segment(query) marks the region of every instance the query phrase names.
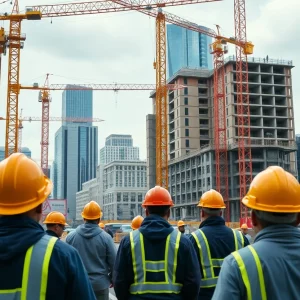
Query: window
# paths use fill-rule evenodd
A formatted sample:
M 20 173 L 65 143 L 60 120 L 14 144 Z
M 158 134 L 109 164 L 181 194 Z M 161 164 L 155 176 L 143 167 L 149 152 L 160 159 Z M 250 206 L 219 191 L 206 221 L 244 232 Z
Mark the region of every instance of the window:
M 188 84 L 188 79 L 186 78 L 184 78 L 184 84 Z
M 188 108 L 185 108 L 185 115 L 189 115 Z
M 189 119 L 187 118 L 185 118 L 185 126 L 189 126 Z
M 186 96 L 184 99 L 184 105 L 188 105 L 188 98 Z
M 188 88 L 186 86 L 184 89 L 184 95 L 188 95 Z
M 185 142 L 186 147 L 189 148 L 189 141 L 188 138 Z
M 189 129 L 185 129 L 185 136 L 188 137 L 189 137 Z

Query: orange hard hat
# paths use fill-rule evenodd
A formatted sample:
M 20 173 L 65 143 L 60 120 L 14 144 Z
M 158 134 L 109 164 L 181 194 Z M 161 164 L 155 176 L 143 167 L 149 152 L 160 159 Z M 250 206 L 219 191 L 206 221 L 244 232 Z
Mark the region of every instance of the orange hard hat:
M 46 224 L 60 224 L 65 226 L 69 225 L 66 222 L 65 217 L 62 213 L 55 211 L 51 212 L 46 216 L 46 217 L 43 223 Z
M 186 224 L 181 220 L 179 220 L 177 224 L 177 227 L 185 226 Z
M 135 230 L 139 229 L 144 219 L 142 216 L 139 215 L 137 216 L 132 220 L 131 227 L 134 231 Z
M 105 229 L 105 227 L 104 223 L 99 223 L 99 227 L 103 229 L 104 227 Z
M 81 214 L 84 219 L 91 220 L 96 220 L 101 218 L 101 209 L 98 203 L 94 201 L 91 201 L 85 205 L 83 210 L 82 214 Z
M 199 203 L 197 206 L 199 207 L 217 209 L 221 209 L 226 208 L 222 195 L 220 193 L 213 189 L 211 189 L 203 194 L 200 199 Z
M 151 189 L 146 193 L 145 198 L 142 204 L 142 207 L 153 206 L 174 206 L 171 196 L 167 189 L 164 188 L 159 186 L 155 186 L 155 187 Z
M 23 213 L 32 210 L 44 202 L 51 192 L 53 186 L 51 180 L 45 176 L 42 170 L 38 164 L 28 157 L 21 153 L 14 153 L 7 158 L 0 162 L 0 215 L 14 215 Z
M 248 229 L 248 227 L 246 223 L 245 223 L 241 225 L 241 229 Z
M 300 185 L 294 176 L 278 166 L 271 166 L 266 169 L 255 176 L 255 177 L 250 185 L 249 190 L 245 197 L 242 199 L 242 203 L 246 206 L 252 209 L 268 212 L 283 213 L 296 213 L 300 212 Z

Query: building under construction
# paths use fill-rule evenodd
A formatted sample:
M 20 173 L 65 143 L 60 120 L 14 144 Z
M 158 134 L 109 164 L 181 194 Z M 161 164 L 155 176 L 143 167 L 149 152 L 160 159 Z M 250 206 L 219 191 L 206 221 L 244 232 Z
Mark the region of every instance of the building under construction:
M 185 88 L 181 90 L 169 91 L 168 100 L 169 190 L 175 203 L 171 218 L 191 220 L 199 218 L 199 211 L 196 206 L 203 192 L 216 187 L 216 177 L 214 151 L 213 72 L 203 69 L 189 69 L 183 68 L 171 77 L 168 83 L 185 84 Z M 297 176 L 296 153 L 297 147 L 295 141 L 294 119 L 291 69 L 293 68 L 292 61 L 276 60 L 265 58 L 251 58 L 248 63 L 250 122 L 252 162 L 252 175 L 254 176 L 270 165 L 278 165 Z M 226 128 L 228 156 L 228 184 L 231 221 L 239 221 L 240 213 L 238 145 L 236 75 L 235 68 L 235 56 L 226 58 L 225 67 L 226 110 Z M 149 188 L 155 185 L 155 115 L 147 115 L 147 146 L 148 182 Z M 155 92 L 150 95 L 155 100 Z

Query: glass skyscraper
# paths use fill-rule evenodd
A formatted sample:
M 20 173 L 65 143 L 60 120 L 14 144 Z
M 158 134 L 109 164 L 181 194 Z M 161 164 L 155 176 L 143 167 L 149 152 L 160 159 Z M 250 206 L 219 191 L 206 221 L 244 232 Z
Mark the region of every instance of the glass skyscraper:
M 68 219 L 76 219 L 76 192 L 81 191 L 83 183 L 96 177 L 96 170 L 98 163 L 98 127 L 92 126 L 92 122 L 78 123 L 65 121 L 55 134 L 55 158 L 53 164 L 52 177 L 54 184 L 53 198 L 62 199 L 67 199 L 68 211 Z M 62 98 L 62 118 L 86 118 L 91 119 L 93 116 L 93 95 L 92 91 L 84 90 L 64 90 Z
M 184 67 L 213 69 L 213 60 L 212 56 L 209 51 L 209 46 L 212 42 L 212 38 L 197 32 L 180 27 L 176 25 L 167 24 L 167 46 L 168 78 L 172 77 L 177 71 Z

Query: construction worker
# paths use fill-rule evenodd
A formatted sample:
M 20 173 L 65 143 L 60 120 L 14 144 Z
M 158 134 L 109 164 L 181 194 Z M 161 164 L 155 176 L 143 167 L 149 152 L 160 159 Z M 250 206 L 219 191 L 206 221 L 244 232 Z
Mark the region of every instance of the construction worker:
M 219 277 L 213 300 L 267 299 L 277 300 L 286 299 L 299 299 L 300 291 L 300 286 L 299 282 L 300 276 L 300 233 L 296 226 L 300 223 L 300 185 L 293 175 L 285 171 L 280 167 L 276 166 L 272 166 L 261 172 L 253 179 L 247 194 L 242 200 L 243 204 L 252 210 L 251 217 L 254 230 L 257 234 L 252 245 L 233 253 L 224 260 Z
M 242 224 L 241 228 L 242 232 L 247 239 L 248 239 L 250 245 L 251 243 L 251 237 L 248 233 L 248 226 L 245 222 L 244 224 Z
M 170 209 L 174 204 L 168 191 L 160 186 L 156 186 L 148 191 L 142 205 L 146 211 L 146 217 L 139 229 L 133 231 L 122 239 L 119 247 L 115 265 L 113 278 L 115 292 L 118 300 L 158 299 L 163 300 L 183 300 L 181 299 L 195 300 L 199 292 L 200 284 L 200 273 L 199 269 L 195 267 L 196 254 L 188 238 L 181 234 L 170 225 L 168 220 L 170 213 Z
M 0 163 L 0 279 L 0 299 L 13 299 L 76 300 L 88 299 L 96 300 L 89 279 L 78 252 L 73 248 L 54 237 L 47 235 L 39 222 L 42 215 L 42 205 L 52 191 L 52 183 L 43 173 L 40 167 L 32 160 L 20 153 L 14 153 Z
M 99 223 L 99 227 L 106 232 L 112 237 L 110 238 L 113 238 L 113 234 L 111 230 L 107 227 L 106 227 L 104 223 Z
M 101 216 L 101 209 L 98 203 L 93 200 L 85 205 L 82 213 L 82 217 L 85 223 L 77 227 L 75 231 L 71 232 L 66 238 L 66 242 L 77 249 L 82 259 L 87 271 L 95 293 L 97 300 L 109 300 L 109 288 L 111 285 L 111 280 L 109 275 L 112 271 L 116 256 L 116 249 L 113 241 L 109 235 L 98 226 Z
M 139 229 L 144 219 L 142 216 L 139 215 L 135 217 L 132 221 L 131 226 L 132 230 L 136 230 Z
M 48 235 L 53 236 L 59 238 L 61 237 L 65 229 L 66 228 L 64 227 L 69 225 L 67 224 L 64 216 L 62 213 L 55 211 L 51 212 L 46 216 L 46 217 L 43 223 L 46 224 L 47 229 L 46 232 Z
M 222 217 L 222 210 L 226 207 L 222 195 L 218 192 L 212 189 L 206 192 L 201 196 L 198 207 L 201 207 L 201 223 L 198 230 L 192 233 L 189 237 L 197 253 L 198 261 L 202 276 L 200 292 L 198 299 L 201 300 L 209 300 L 212 298 L 217 282 L 220 269 L 224 258 L 232 252 L 250 244 L 240 231 L 230 229 L 225 225 L 225 221 Z
M 185 233 L 185 228 L 186 224 L 181 220 L 179 220 L 177 224 L 177 227 L 179 231 L 183 234 Z

